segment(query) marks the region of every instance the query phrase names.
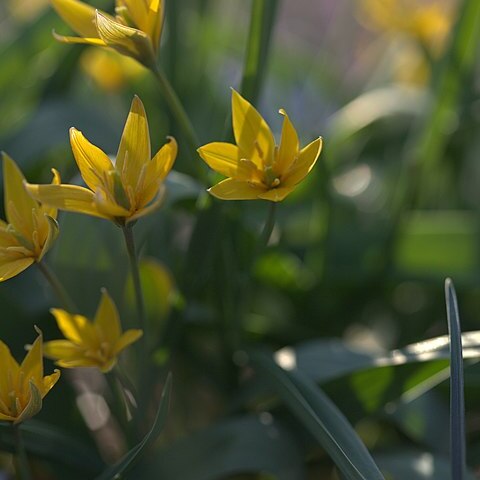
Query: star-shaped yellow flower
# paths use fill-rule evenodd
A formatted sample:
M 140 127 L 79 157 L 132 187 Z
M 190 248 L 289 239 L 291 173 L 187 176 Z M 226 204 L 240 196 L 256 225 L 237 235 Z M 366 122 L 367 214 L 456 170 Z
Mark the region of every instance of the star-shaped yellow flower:
M 40 262 L 58 235 L 58 226 L 56 220 L 57 212 L 55 208 L 43 206 L 29 196 L 25 189 L 25 178 L 16 164 L 9 156 L 3 153 L 4 195 L 7 222 L 0 220 L 0 281 L 6 280 L 18 274 L 35 262 Z M 60 184 L 60 179 L 58 172 L 53 170 L 54 177 L 53 184 Z
M 116 14 L 115 18 L 96 9 L 92 6 L 78 0 L 51 0 L 52 5 L 63 19 L 80 37 L 72 37 L 55 35 L 58 40 L 67 43 L 83 43 L 113 48 L 120 53 L 134 58 L 150 68 L 155 59 L 159 46 L 164 16 L 164 0 L 116 0 Z
M 27 189 L 34 198 L 43 203 L 59 209 L 91 215 L 111 220 L 122 226 L 139 218 L 158 208 L 163 198 L 163 181 L 169 172 L 175 160 L 177 152 L 177 142 L 171 137 L 152 159 L 148 124 L 145 111 L 141 100 L 135 96 L 128 116 L 115 162 L 113 163 L 105 153 L 86 139 L 81 132 L 74 128 L 70 128 L 70 140 L 74 156 L 83 178 L 88 188 L 74 185 L 37 185 L 27 184 Z
M 277 202 L 283 200 L 312 169 L 321 151 L 322 139 L 318 138 L 300 150 L 297 133 L 284 109 L 279 111 L 284 117 L 280 146 L 276 146 L 273 135 L 268 125 L 255 108 L 236 91 L 232 89 L 232 114 L 233 128 L 236 144 L 216 142 L 205 145 L 198 149 L 199 154 L 212 169 L 229 178 L 210 188 L 209 192 L 216 197 L 225 200 L 240 200 L 263 199 Z
M 44 355 L 56 361 L 57 365 L 65 368 L 86 367 L 97 367 L 103 372 L 108 372 L 115 366 L 118 356 L 123 350 L 142 336 L 143 332 L 137 329 L 128 330 L 122 333 L 117 309 L 113 301 L 107 292 L 103 290 L 100 304 L 95 315 L 93 323 L 82 315 L 72 314 L 60 309 L 52 309 L 51 312 L 56 319 L 59 328 L 67 339 L 46 342 L 44 348 Z
M 38 413 L 42 407 L 42 400 L 59 379 L 60 373 L 57 369 L 53 374 L 43 377 L 43 362 L 42 335 L 39 334 L 20 366 L 13 357 L 8 347 L 0 340 L 0 421 L 7 421 L 16 424 L 28 419 Z

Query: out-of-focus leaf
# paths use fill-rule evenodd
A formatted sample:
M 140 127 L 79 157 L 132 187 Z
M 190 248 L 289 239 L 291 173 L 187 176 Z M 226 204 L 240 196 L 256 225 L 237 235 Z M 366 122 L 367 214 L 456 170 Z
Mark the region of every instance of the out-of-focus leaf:
M 139 444 L 133 448 L 118 462 L 105 470 L 100 476 L 96 477 L 96 480 L 112 480 L 118 478 L 128 469 L 132 467 L 134 463 L 138 461 L 141 456 L 145 454 L 147 449 L 154 443 L 163 429 L 167 420 L 170 400 L 172 382 L 170 373 L 165 383 L 154 423 L 151 429 Z
M 165 201 L 165 205 L 171 205 L 181 200 L 192 199 L 196 199 L 201 192 L 204 191 L 205 187 L 189 175 L 174 171 L 171 171 L 167 177 L 165 183 L 167 190 Z
M 47 425 L 35 420 L 31 420 L 21 425 L 22 437 L 28 453 L 81 471 L 90 477 L 98 473 L 103 468 L 103 463 L 98 454 L 95 450 L 91 449 L 65 432 L 58 429 L 51 425 Z M 0 448 L 14 452 L 15 446 L 11 424 L 7 423 L 0 423 Z
M 160 451 L 151 462 L 141 469 L 135 470 L 136 478 L 155 478 L 193 480 L 222 480 L 236 474 L 259 473 L 269 473 L 279 480 L 305 480 L 303 456 L 296 441 L 288 431 L 268 413 L 263 413 L 259 417 L 249 416 L 229 419 L 198 432 Z
M 349 480 L 383 480 L 384 478 L 364 445 L 353 428 L 331 400 L 307 377 L 300 371 L 296 369 L 285 370 L 276 363 L 273 358 L 262 352 L 254 351 L 250 353 L 250 358 L 258 374 L 264 382 L 270 383 L 276 392 L 294 415 L 322 446 L 330 456 L 345 478 Z

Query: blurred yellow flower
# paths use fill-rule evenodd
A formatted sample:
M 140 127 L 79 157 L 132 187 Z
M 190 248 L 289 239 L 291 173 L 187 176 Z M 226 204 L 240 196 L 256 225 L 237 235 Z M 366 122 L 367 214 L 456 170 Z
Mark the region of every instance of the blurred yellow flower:
M 322 138 L 318 138 L 300 150 L 297 133 L 284 109 L 279 111 L 284 117 L 280 146 L 276 146 L 273 135 L 268 125 L 255 108 L 236 91 L 232 89 L 232 120 L 236 145 L 222 142 L 210 143 L 199 148 L 198 151 L 203 160 L 214 170 L 228 178 L 207 190 L 216 197 L 225 200 L 240 200 L 263 199 L 275 202 L 282 201 L 312 169 L 320 153 L 322 146 Z
M 40 262 L 52 245 L 58 234 L 58 225 L 56 221 L 57 212 L 55 208 L 42 205 L 30 197 L 25 188 L 25 178 L 15 162 L 3 152 L 4 195 L 4 199 L 7 222 L 0 220 L 0 281 L 4 281 L 18 274 L 35 262 Z M 53 184 L 60 184 L 60 176 L 56 170 L 52 170 L 54 176 Z
M 44 348 L 44 353 L 46 357 L 56 360 L 56 364 L 64 368 L 87 367 L 97 367 L 103 372 L 108 372 L 115 366 L 118 356 L 123 350 L 142 336 L 142 330 L 131 329 L 122 333 L 117 309 L 113 301 L 107 292 L 103 289 L 102 297 L 93 322 L 89 321 L 86 317 L 76 314 L 72 314 L 60 309 L 52 309 L 51 312 L 56 319 L 59 328 L 62 332 L 66 339 L 46 342 Z
M 108 92 L 117 92 L 128 84 L 131 80 L 135 80 L 145 74 L 146 70 L 134 60 L 128 57 L 118 55 L 114 52 L 107 49 L 88 48 L 82 55 L 80 62 L 82 69 L 88 77 L 90 77 L 97 86 L 101 89 Z
M 44 377 L 43 364 L 42 334 L 39 334 L 20 366 L 13 357 L 8 347 L 0 340 L 0 421 L 7 421 L 16 424 L 31 418 L 42 409 L 42 400 L 59 379 L 60 373 L 57 369 L 53 374 Z
M 164 189 L 162 183 L 169 172 L 175 160 L 177 152 L 177 142 L 169 136 L 169 142 L 162 147 L 152 159 L 148 123 L 143 105 L 140 99 L 135 96 L 125 125 L 116 159 L 114 164 L 103 151 L 89 142 L 82 133 L 74 128 L 70 128 L 70 139 L 73 152 L 82 176 L 88 188 L 74 185 L 37 185 L 27 184 L 27 189 L 32 197 L 43 203 L 59 209 L 91 215 L 111 220 L 121 226 L 134 221 L 158 208 L 162 201 Z
M 113 48 L 120 53 L 134 58 L 147 67 L 151 67 L 154 62 L 158 51 L 163 24 L 164 12 L 164 0 L 116 0 L 116 16 L 114 17 L 96 9 L 92 6 L 78 0 L 51 0 L 52 5 L 63 20 L 81 37 L 72 37 L 56 35 L 57 40 L 67 43 L 82 43 Z
M 361 0 L 360 7 L 360 15 L 366 25 L 373 29 L 381 31 L 407 34 L 417 39 L 434 52 L 438 52 L 443 47 L 444 41 L 451 26 L 451 11 L 445 3 L 418 1 L 420 0 Z

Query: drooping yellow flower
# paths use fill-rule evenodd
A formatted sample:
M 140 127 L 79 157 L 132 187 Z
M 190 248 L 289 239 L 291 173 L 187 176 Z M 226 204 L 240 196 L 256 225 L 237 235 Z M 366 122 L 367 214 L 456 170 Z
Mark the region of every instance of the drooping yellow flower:
M 45 206 L 40 204 L 29 196 L 24 186 L 25 178 L 15 162 L 3 152 L 4 196 L 7 222 L 0 220 L 0 281 L 4 281 L 18 274 L 35 262 L 40 262 L 58 235 L 58 225 L 56 219 L 57 212 L 55 208 Z M 60 184 L 60 177 L 57 171 L 53 170 L 53 184 Z
M 255 108 L 238 93 L 232 89 L 232 120 L 236 145 L 222 142 L 216 142 L 205 145 L 198 149 L 199 154 L 212 169 L 228 178 L 207 190 L 216 197 L 225 200 L 240 200 L 263 199 L 277 202 L 283 200 L 312 169 L 321 151 L 322 141 L 320 137 L 301 149 L 296 131 L 284 110 L 279 111 L 284 117 L 280 146 L 276 146 L 273 135 L 268 125 Z
M 144 107 L 140 99 L 135 96 L 125 125 L 116 159 L 114 164 L 103 151 L 89 142 L 82 133 L 74 128 L 70 128 L 70 140 L 74 156 L 83 178 L 88 188 L 74 185 L 37 185 L 27 184 L 27 189 L 34 198 L 43 203 L 62 210 L 87 214 L 111 220 L 120 226 L 132 222 L 158 208 L 162 200 L 164 189 L 162 183 L 169 172 L 175 160 L 177 152 L 177 142 L 169 136 L 169 142 L 162 147 L 152 159 L 148 124 Z
M 114 17 L 96 9 L 92 6 L 78 0 L 51 0 L 52 5 L 65 22 L 80 36 L 74 37 L 55 35 L 58 40 L 67 43 L 82 43 L 113 48 L 120 53 L 134 58 L 150 68 L 155 59 L 159 46 L 164 16 L 164 0 L 116 0 L 116 16 Z
M 86 367 L 97 367 L 103 372 L 108 372 L 115 366 L 118 356 L 123 350 L 142 336 L 142 330 L 130 329 L 122 333 L 117 309 L 113 301 L 107 292 L 103 289 L 101 301 L 97 309 L 93 322 L 81 315 L 69 313 L 60 309 L 52 309 L 51 312 L 56 319 L 58 327 L 62 332 L 66 339 L 46 342 L 44 348 L 44 355 L 56 361 L 57 365 L 65 368 Z
M 60 373 L 57 369 L 53 374 L 44 377 L 43 364 L 42 334 L 39 334 L 20 366 L 13 357 L 8 347 L 0 340 L 0 421 L 7 421 L 17 424 L 30 418 L 39 412 L 42 407 L 42 400 L 59 379 Z

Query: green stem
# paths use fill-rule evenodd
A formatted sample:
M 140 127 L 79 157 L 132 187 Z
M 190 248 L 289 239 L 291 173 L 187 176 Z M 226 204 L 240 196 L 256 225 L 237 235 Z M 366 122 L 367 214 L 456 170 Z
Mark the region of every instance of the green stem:
M 191 154 L 192 159 L 198 159 L 197 149 L 200 145 L 198 137 L 192 124 L 180 100 L 161 67 L 155 64 L 150 68 L 157 81 L 163 96 L 176 120 L 183 132 Z M 200 162 L 195 162 L 196 170 L 202 180 L 206 180 L 206 173 Z
M 28 459 L 21 435 L 20 427 L 17 423 L 17 425 L 13 425 L 13 433 L 15 445 L 16 454 L 15 463 L 16 474 L 17 480 L 32 480 Z
M 260 237 L 260 244 L 259 244 L 261 248 L 265 248 L 268 244 L 272 234 L 275 225 L 276 209 L 276 202 L 271 202 L 268 209 L 267 218 L 265 224 Z
M 78 309 L 75 303 L 70 296 L 59 280 L 55 273 L 50 268 L 47 264 L 42 261 L 36 263 L 39 269 L 66 310 L 72 313 L 77 313 Z
M 121 227 L 123 232 L 129 259 L 131 272 L 134 288 L 138 321 L 138 326 L 142 329 L 144 333 L 143 337 L 145 345 L 148 337 L 147 332 L 147 326 L 144 303 L 138 260 L 136 252 L 133 230 L 133 224 L 128 224 Z

